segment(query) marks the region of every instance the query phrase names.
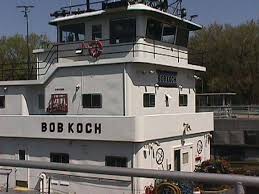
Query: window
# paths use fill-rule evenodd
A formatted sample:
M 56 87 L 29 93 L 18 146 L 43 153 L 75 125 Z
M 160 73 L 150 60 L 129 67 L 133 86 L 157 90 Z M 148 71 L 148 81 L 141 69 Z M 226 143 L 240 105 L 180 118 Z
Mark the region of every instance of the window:
M 167 25 L 164 25 L 163 28 L 162 39 L 161 39 L 162 41 L 174 44 L 175 42 L 176 27 Z
M 0 96 L 0 108 L 3 108 L 1 109 L 5 108 L 5 96 Z
M 102 108 L 102 98 L 101 94 L 83 94 L 82 98 L 82 102 L 83 108 Z
M 259 131 L 244 131 L 244 134 L 245 144 L 250 145 L 259 145 Z
M 155 94 L 151 93 L 147 93 L 143 95 L 143 106 L 146 107 L 155 107 Z
M 127 167 L 127 158 L 125 157 L 109 156 L 106 156 L 105 159 L 105 164 L 106 166 L 117 167 Z
M 50 153 L 50 162 L 61 163 L 69 163 L 69 154 L 63 153 Z
M 187 106 L 188 100 L 188 98 L 186 94 L 180 94 L 179 97 L 179 106 Z
M 134 19 L 119 19 L 121 20 L 116 20 L 110 21 L 110 42 L 111 44 L 122 43 L 131 42 L 135 41 L 136 37 L 136 20 Z
M 19 150 L 19 160 L 25 160 L 25 150 Z
M 81 24 L 75 24 L 65 25 L 60 27 L 60 42 L 66 42 L 83 41 L 85 38 L 85 24 L 83 23 L 79 23 Z
M 176 29 L 176 28 L 177 27 L 166 24 L 163 24 L 160 22 L 156 20 L 152 19 L 148 19 L 147 24 L 147 29 L 146 34 L 147 38 L 154 40 L 162 41 L 174 44 L 175 43 Z
M 182 154 L 183 160 L 183 164 L 188 164 L 189 162 L 189 155 L 187 151 L 186 153 L 184 153 Z
M 156 40 L 161 41 L 162 27 L 162 23 L 158 21 L 152 19 L 148 19 L 147 24 L 147 29 L 146 34 L 147 38 L 149 38 L 153 40 Z
M 187 47 L 188 43 L 189 35 L 189 31 L 187 29 L 179 28 L 178 27 L 177 32 L 176 45 L 184 47 Z
M 102 25 L 93 25 L 92 28 L 92 40 L 98 40 L 102 39 Z
M 39 94 L 38 97 L 38 105 L 39 109 L 45 109 L 45 98 L 44 94 Z

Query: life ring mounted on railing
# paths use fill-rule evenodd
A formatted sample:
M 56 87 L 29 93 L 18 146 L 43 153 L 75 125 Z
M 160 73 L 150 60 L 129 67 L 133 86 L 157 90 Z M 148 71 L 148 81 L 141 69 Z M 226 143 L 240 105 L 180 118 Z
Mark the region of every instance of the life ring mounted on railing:
M 101 41 L 97 40 L 93 41 L 88 44 L 88 49 L 89 55 L 95 58 L 97 58 L 102 54 L 103 50 L 103 43 Z

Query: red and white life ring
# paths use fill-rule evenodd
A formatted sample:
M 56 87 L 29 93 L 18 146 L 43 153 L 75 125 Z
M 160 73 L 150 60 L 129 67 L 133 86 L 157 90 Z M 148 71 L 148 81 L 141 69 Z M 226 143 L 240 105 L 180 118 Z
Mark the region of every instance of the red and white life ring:
M 95 40 L 97 41 L 93 41 L 88 44 L 88 49 L 89 55 L 95 58 L 97 58 L 102 54 L 103 50 L 103 43 L 101 41 Z

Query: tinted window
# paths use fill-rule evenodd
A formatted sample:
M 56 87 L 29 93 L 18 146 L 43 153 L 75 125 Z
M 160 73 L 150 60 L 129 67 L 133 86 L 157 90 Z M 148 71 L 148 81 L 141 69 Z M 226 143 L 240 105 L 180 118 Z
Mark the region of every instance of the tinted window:
M 177 27 L 166 25 L 165 24 L 163 28 L 162 41 L 174 44 L 175 40 L 176 28 Z
M 179 106 L 187 106 L 188 99 L 187 95 L 184 94 L 180 94 L 179 97 Z
M 106 166 L 117 167 L 127 167 L 127 158 L 125 157 L 109 156 L 106 156 L 105 160 L 105 164 Z
M 111 44 L 122 43 L 131 42 L 135 41 L 136 37 L 136 20 L 134 19 L 122 19 L 120 20 L 116 20 L 110 21 L 110 42 Z
M 69 163 L 69 155 L 65 153 L 50 153 L 50 162 L 63 163 Z
M 93 25 L 92 28 L 92 40 L 98 40 L 102 39 L 102 25 Z
M 188 43 L 189 35 L 189 31 L 186 29 L 178 28 L 177 31 L 176 45 L 180 46 L 187 47 Z
M 143 95 L 143 106 L 146 107 L 155 107 L 155 94 L 151 93 L 147 93 Z
M 148 19 L 147 24 L 147 29 L 146 34 L 147 38 L 149 38 L 155 40 L 161 41 L 162 29 L 162 23 L 158 21 L 152 19 Z
M 245 144 L 250 145 L 259 145 L 259 131 L 245 131 L 244 134 Z
M 66 25 L 60 27 L 60 42 L 68 42 L 79 41 L 83 41 L 85 38 L 85 24 L 81 23 L 80 24 L 76 24 Z
M 0 96 L 0 108 L 5 108 L 5 96 Z
M 101 94 L 83 94 L 82 99 L 83 108 L 102 108 L 102 98 Z
M 19 160 L 25 160 L 25 150 L 19 150 Z

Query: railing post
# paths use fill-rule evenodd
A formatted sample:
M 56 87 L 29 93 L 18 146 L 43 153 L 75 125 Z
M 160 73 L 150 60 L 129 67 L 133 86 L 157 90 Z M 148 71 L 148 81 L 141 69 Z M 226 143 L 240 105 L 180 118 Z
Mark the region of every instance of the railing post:
M 180 61 L 180 56 L 179 49 L 179 45 L 177 51 L 178 49 L 178 64 Z
M 48 187 L 48 194 L 52 193 L 51 192 L 50 187 L 51 189 L 51 178 L 49 176 Z
M 57 64 L 59 61 L 59 51 L 58 44 L 56 45 L 57 47 Z
M 235 193 L 238 194 L 245 194 L 245 191 L 243 186 L 241 182 L 237 182 L 235 186 Z
M 155 40 L 153 40 L 153 47 L 154 57 L 155 59 L 155 51 L 156 53 L 155 48 Z
M 133 59 L 135 56 L 135 52 L 134 54 L 135 51 L 135 47 L 134 49 L 136 42 L 137 41 L 133 41 Z
M 1 67 L 2 69 L 2 81 L 4 81 L 4 65 L 3 63 Z
M 9 190 L 9 174 L 7 174 L 7 178 L 6 183 L 7 181 L 6 188 L 6 192 L 10 191 Z

